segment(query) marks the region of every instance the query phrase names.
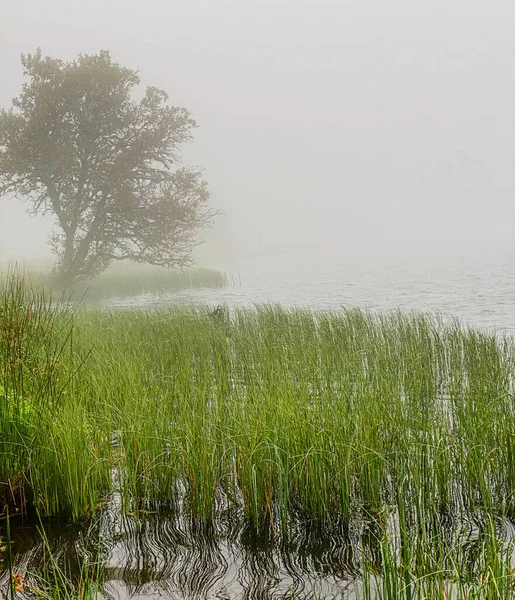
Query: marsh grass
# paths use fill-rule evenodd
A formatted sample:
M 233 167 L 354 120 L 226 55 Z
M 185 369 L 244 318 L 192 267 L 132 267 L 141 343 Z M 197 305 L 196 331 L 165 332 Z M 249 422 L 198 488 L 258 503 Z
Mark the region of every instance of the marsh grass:
M 24 278 L 34 290 L 51 290 L 53 295 L 58 297 L 63 296 L 76 302 L 96 302 L 113 298 L 119 298 L 137 296 L 143 294 L 156 294 L 181 291 L 189 289 L 214 288 L 221 288 L 237 282 L 235 278 L 214 269 L 198 267 L 197 268 L 171 269 L 129 263 L 116 265 L 94 278 L 84 278 L 76 281 L 70 286 L 64 288 L 52 274 L 50 269 L 32 268 L 28 265 L 24 272 Z M 0 266 L 0 282 L 9 277 L 12 267 Z
M 33 597 L 43 600 L 92 600 L 105 597 L 102 592 L 102 583 L 103 575 L 101 562 L 98 556 L 99 544 L 93 554 L 83 550 L 79 556 L 79 550 L 76 549 L 77 556 L 75 561 L 79 566 L 78 572 L 73 573 L 69 565 L 53 552 L 46 531 L 40 521 L 39 531 L 43 553 L 41 560 L 41 565 L 37 573 L 28 574 L 31 581 L 30 587 Z M 93 537 L 90 530 L 85 535 Z M 92 545 L 92 539 L 88 539 L 88 545 Z
M 126 498 L 168 502 L 182 486 L 190 510 L 200 517 L 212 517 L 219 490 L 229 499 L 237 499 L 257 525 L 262 518 L 273 520 L 293 512 L 315 518 L 347 517 L 357 509 L 375 514 L 404 498 L 411 521 L 426 512 L 472 512 L 479 508 L 510 514 L 513 510 L 513 421 L 512 390 L 513 350 L 511 341 L 443 322 L 437 317 L 396 314 L 376 316 L 358 311 L 330 313 L 263 307 L 255 310 L 240 310 L 222 320 L 209 317 L 204 309 L 170 309 L 148 313 L 130 312 L 119 313 L 81 312 L 75 320 L 75 355 L 79 361 L 93 348 L 91 355 L 75 379 L 74 406 L 83 406 L 83 417 L 94 431 L 119 432 L 115 460 L 122 471 Z
M 32 471 L 31 485 L 41 491 L 40 501 L 52 514 L 75 503 L 81 483 L 93 479 L 89 501 L 74 510 L 79 515 L 86 504 L 94 507 L 98 483 L 104 493 L 113 467 L 121 470 L 125 500 L 168 502 L 182 489 L 190 511 L 199 517 L 212 517 L 220 491 L 229 502 L 239 503 L 258 526 L 261 519 L 283 521 L 291 513 L 325 519 L 352 515 L 357 509 L 374 515 L 403 500 L 410 523 L 422 515 L 482 511 L 513 514 L 514 464 L 513 341 L 444 322 L 438 316 L 393 314 L 374 315 L 359 311 L 315 312 L 266 306 L 256 309 L 240 309 L 220 319 L 199 308 L 112 312 L 79 310 L 71 323 L 71 313 L 37 295 L 4 301 L 2 351 L 3 422 L 4 481 L 15 473 Z M 28 294 L 12 288 L 7 294 Z M 118 444 L 111 446 L 115 431 Z
M 1 338 L 0 478 L 14 505 L 34 506 L 46 514 L 68 513 L 76 518 L 97 509 L 117 485 L 124 511 L 141 514 L 164 505 L 208 521 L 222 511 L 235 510 L 257 530 L 270 528 L 287 536 L 290 525 L 300 519 L 323 523 L 361 518 L 381 523 L 396 514 L 404 541 L 400 553 L 393 553 L 387 533 L 381 541 L 380 577 L 373 587 L 387 598 L 431 598 L 437 587 L 423 595 L 424 586 L 455 586 L 456 598 L 491 597 L 496 586 L 512 584 L 511 566 L 504 550 L 485 529 L 480 555 L 486 557 L 483 568 L 477 560 L 471 571 L 481 574 L 481 591 L 475 596 L 455 580 L 464 563 L 459 548 L 446 544 L 441 522 L 446 515 L 480 515 L 489 522 L 514 516 L 515 465 L 514 350 L 512 339 L 462 327 L 437 315 L 391 313 L 377 315 L 354 309 L 331 312 L 263 306 L 212 317 L 206 308 L 168 308 L 163 310 L 110 312 L 81 309 L 74 314 L 13 277 L 1 291 Z M 431 556 L 439 556 L 438 565 L 431 565 Z
M 82 364 L 76 360 L 73 349 L 73 314 L 64 301 L 54 303 L 47 292 L 30 287 L 20 274 L 13 272 L 4 280 L 0 294 L 0 513 L 10 507 L 11 514 L 22 513 L 31 506 L 51 514 L 69 510 L 76 516 L 83 514 L 99 502 L 101 488 L 105 492 L 110 477 L 98 473 L 90 455 L 96 452 L 95 441 L 98 433 L 92 430 L 87 413 L 74 397 L 73 379 Z
M 233 281 L 230 277 L 223 273 L 214 269 L 198 267 L 186 269 L 169 269 L 136 264 L 124 265 L 120 264 L 109 269 L 97 277 L 78 281 L 74 283 L 70 290 L 74 298 L 79 300 L 83 298 L 92 302 L 117 297 L 129 297 L 144 294 L 156 294 L 181 291 L 189 289 L 214 288 L 223 288 Z
M 425 600 L 469 600 L 473 599 L 496 600 L 513 598 L 515 593 L 512 559 L 514 548 L 514 541 L 507 542 L 500 534 L 494 521 L 486 518 L 476 537 L 449 540 L 448 531 L 442 530 L 439 535 L 431 539 L 424 536 L 414 536 L 401 524 L 396 536 L 385 534 L 377 540 L 375 556 L 368 554 L 363 557 L 362 579 L 356 596 L 362 600 Z

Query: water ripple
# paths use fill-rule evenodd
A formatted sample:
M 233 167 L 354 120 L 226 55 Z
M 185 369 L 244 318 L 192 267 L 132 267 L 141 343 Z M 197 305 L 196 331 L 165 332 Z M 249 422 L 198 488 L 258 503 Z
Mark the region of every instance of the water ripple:
M 235 265 L 219 265 L 222 270 L 236 272 L 241 276 L 241 286 L 231 286 L 224 289 L 187 290 L 177 293 L 147 294 L 131 298 L 109 300 L 104 304 L 114 307 L 154 307 L 188 303 L 217 305 L 224 304 L 230 307 L 247 306 L 259 303 L 279 303 L 284 305 L 320 308 L 338 308 L 344 306 L 354 306 L 383 311 L 395 309 L 433 311 L 458 317 L 466 324 L 515 332 L 515 255 L 485 256 L 480 259 L 449 257 L 420 260 L 364 260 L 309 256 L 276 256 L 272 259 L 263 257 L 252 261 L 244 261 Z

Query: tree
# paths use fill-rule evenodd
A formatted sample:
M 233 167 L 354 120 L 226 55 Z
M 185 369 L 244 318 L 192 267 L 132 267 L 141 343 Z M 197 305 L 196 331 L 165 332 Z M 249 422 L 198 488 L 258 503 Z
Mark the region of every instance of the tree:
M 190 265 L 197 229 L 208 224 L 215 213 L 207 209 L 208 191 L 198 168 L 177 168 L 179 145 L 191 140 L 195 122 L 186 109 L 167 105 L 168 94 L 155 87 L 148 87 L 138 102 L 130 94 L 140 82 L 138 73 L 113 62 L 108 52 L 103 51 L 96 55 L 81 55 L 71 63 L 44 56 L 39 49 L 35 54 L 21 55 L 24 74 L 28 79 L 11 108 L 0 112 L 0 195 L 10 192 L 31 202 L 30 213 L 35 214 L 52 213 L 56 218 L 56 227 L 51 240 L 52 248 L 58 257 L 56 269 L 61 280 L 68 284 L 78 277 L 96 275 L 114 261 L 125 259 L 169 267 Z

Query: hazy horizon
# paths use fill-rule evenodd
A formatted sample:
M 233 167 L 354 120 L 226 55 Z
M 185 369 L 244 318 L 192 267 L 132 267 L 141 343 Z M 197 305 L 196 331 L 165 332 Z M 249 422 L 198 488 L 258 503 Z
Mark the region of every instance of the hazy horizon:
M 512 33 L 515 3 L 509 1 L 445 0 L 323 2 L 187 0 L 65 2 L 61 0 L 10 2 L 0 2 L 0 107 L 7 108 L 22 84 L 20 55 L 41 48 L 44 54 L 70 61 L 80 53 L 91 54 L 105 48 L 122 65 L 139 70 L 143 85 L 155 85 L 170 93 L 170 103 L 188 108 L 198 123 L 194 143 L 184 148 L 183 163 L 202 166 L 212 194 L 211 206 L 223 211 L 199 255 L 202 262 L 225 262 L 262 253 L 313 251 L 341 256 L 508 252 L 515 250 L 515 38 Z M 46 257 L 50 220 L 29 219 L 21 202 L 0 198 L 0 257 Z

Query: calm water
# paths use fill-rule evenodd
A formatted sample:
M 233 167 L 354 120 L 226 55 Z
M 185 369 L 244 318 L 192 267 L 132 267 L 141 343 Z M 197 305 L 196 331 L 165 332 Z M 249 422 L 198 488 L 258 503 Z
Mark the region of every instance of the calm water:
M 196 599 L 244 600 L 355 600 L 360 597 L 364 553 L 367 557 L 367 564 L 379 572 L 382 563 L 381 552 L 377 540 L 382 534 L 376 519 L 357 519 L 349 523 L 334 523 L 330 526 L 300 521 L 292 526 L 287 539 L 269 529 L 259 534 L 238 514 L 224 515 L 214 524 L 209 525 L 171 513 L 149 514 L 138 520 L 132 516 L 120 517 L 120 510 L 106 508 L 93 520 L 77 524 L 56 519 L 47 519 L 43 523 L 48 541 L 43 542 L 37 522 L 13 522 L 14 571 L 24 573 L 27 593 L 16 596 L 31 598 L 30 589 L 40 584 L 35 574 L 43 574 L 43 564 L 48 565 L 49 553 L 65 572 L 68 581 L 77 584 L 85 565 L 102 564 L 100 583 L 103 597 L 122 600 L 166 598 L 176 600 Z M 480 516 L 450 520 L 443 531 L 446 545 L 458 544 L 473 557 L 478 543 L 489 532 Z M 515 541 L 515 525 L 505 518 L 495 521 L 496 534 L 508 543 Z M 8 582 L 6 555 L 3 550 L 0 554 L 0 591 L 6 591 Z M 391 533 L 396 527 L 396 518 L 391 514 L 386 526 Z
M 321 531 L 307 523 L 300 524 L 286 543 L 269 531 L 257 536 L 250 524 L 244 525 L 240 515 L 220 520 L 211 526 L 173 515 L 150 515 L 140 522 L 132 517 L 120 518 L 116 511 L 107 511 L 94 523 L 76 525 L 55 520 L 45 521 L 51 553 L 62 565 L 66 564 L 70 579 L 78 578 L 81 563 L 89 556 L 103 564 L 103 590 L 108 598 L 171 598 L 179 600 L 190 598 L 245 599 L 300 598 L 352 598 L 355 594 L 355 580 L 361 566 L 358 549 L 369 544 L 373 534 L 366 523 L 356 524 L 351 529 L 336 524 L 332 531 Z M 15 526 L 16 571 L 26 573 L 41 572 L 44 549 L 38 532 L 33 524 Z M 6 572 L 0 578 L 0 588 L 6 589 Z M 33 577 L 27 576 L 29 586 L 36 582 Z M 82 536 L 88 532 L 89 544 Z
M 360 550 L 367 546 L 372 557 L 375 553 L 373 523 L 335 524 L 331 531 L 321 531 L 312 523 L 298 523 L 287 541 L 270 532 L 256 536 L 238 515 L 226 515 L 211 527 L 171 514 L 151 515 L 141 523 L 131 516 L 122 519 L 115 500 L 94 523 L 75 525 L 58 521 L 48 521 L 49 543 L 55 556 L 67 563 L 71 574 L 77 573 L 80 563 L 90 550 L 83 538 L 87 530 L 95 544 L 94 554 L 103 563 L 105 590 L 112 598 L 190 598 L 247 599 L 298 598 L 354 598 L 360 570 Z M 241 283 L 221 290 L 205 290 L 166 294 L 152 294 L 106 303 L 111 306 L 151 307 L 179 303 L 225 304 L 231 307 L 266 302 L 323 308 L 357 305 L 373 310 L 430 310 L 456 316 L 464 323 L 515 333 L 515 255 L 456 258 L 385 260 L 349 260 L 306 255 L 302 257 L 284 255 L 250 260 L 234 265 L 219 265 L 222 270 L 241 278 Z M 31 572 L 40 569 L 43 546 L 34 524 L 18 523 L 14 532 L 17 569 Z M 478 537 L 476 524 L 471 520 L 455 524 L 453 533 L 465 543 Z M 510 539 L 514 538 L 514 526 L 508 522 L 499 523 L 502 535 Z M 6 581 L 5 574 L 0 579 L 0 588 Z
M 515 331 L 515 254 L 509 254 L 474 257 L 456 257 L 385 259 L 350 259 L 308 255 L 283 254 L 271 257 L 261 257 L 231 265 L 219 265 L 220 268 L 242 282 L 221 290 L 199 290 L 154 295 L 150 294 L 128 299 L 109 301 L 111 306 L 164 306 L 168 304 L 192 302 L 236 306 L 267 302 L 323 308 L 335 308 L 343 306 L 358 306 L 376 310 L 431 310 L 458 317 L 465 323 L 483 327 Z

